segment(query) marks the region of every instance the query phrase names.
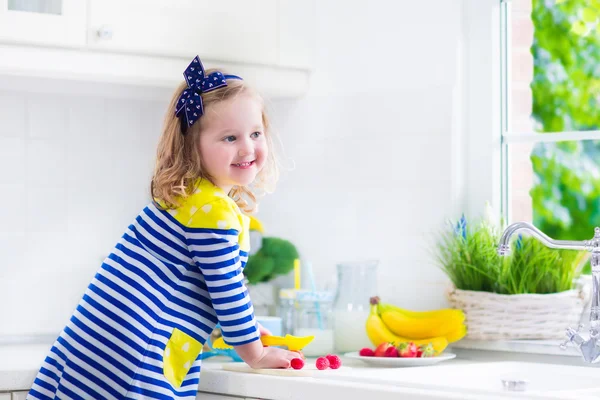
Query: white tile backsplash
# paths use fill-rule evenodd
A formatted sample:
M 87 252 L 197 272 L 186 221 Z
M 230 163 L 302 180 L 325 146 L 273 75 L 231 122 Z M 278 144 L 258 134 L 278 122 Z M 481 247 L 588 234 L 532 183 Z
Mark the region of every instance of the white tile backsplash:
M 27 247 L 26 234 L 22 232 L 15 231 L 17 230 L 9 232 L 4 231 L 0 232 L 0 253 L 2 256 L 2 261 L 3 265 L 22 266 L 27 253 Z M 0 282 L 5 282 L 11 279 L 13 279 L 17 272 L 16 267 L 12 268 L 2 267 L 4 268 L 0 268 Z
M 165 103 L 161 101 L 145 101 L 86 95 L 61 95 L 0 91 L 0 255 L 0 335 L 55 334 L 63 327 L 93 275 L 136 215 L 149 201 L 149 182 L 152 172 L 155 150 Z
M 0 212 L 0 235 L 5 234 L 18 234 L 26 232 L 26 218 L 24 214 L 24 205 L 26 205 L 27 193 L 27 186 L 23 183 L 18 183 L 14 184 L 0 184 Z M 2 267 L 8 268 L 2 259 Z
M 62 233 L 67 231 L 67 221 L 64 216 L 69 212 L 66 200 L 66 187 L 62 186 L 36 185 L 33 183 L 27 187 L 27 205 L 25 212 L 27 232 L 34 233 L 44 232 L 50 234 Z
M 10 136 L 4 137 L 0 136 L 0 184 L 18 184 L 23 182 L 24 180 L 26 161 L 26 140 L 22 137 L 15 136 L 11 137 Z
M 118 99 L 105 103 L 105 115 L 110 117 L 105 120 L 105 128 L 103 134 L 104 138 L 114 147 L 119 147 L 124 144 L 127 145 L 135 145 L 139 146 L 141 143 L 141 122 L 142 118 L 138 101 Z
M 28 97 L 26 107 L 27 125 L 28 138 L 58 139 L 66 137 L 68 108 L 65 105 L 67 98 L 56 94 L 41 94 Z
M 25 158 L 26 164 L 27 177 L 26 181 L 29 185 L 36 186 L 47 187 L 64 186 L 66 182 L 67 172 L 67 149 L 64 136 L 53 139 L 30 139 L 27 143 L 27 154 Z
M 106 133 L 107 119 L 105 113 L 105 103 L 108 101 L 103 97 L 83 97 L 81 98 L 74 98 L 67 106 L 68 114 L 67 135 L 69 139 L 68 144 L 70 149 L 77 149 L 82 150 L 87 147 L 99 142 L 105 142 L 107 139 L 105 133 Z
M 18 93 L 4 93 L 0 92 L 0 137 L 18 137 L 22 138 L 25 136 L 26 126 L 26 117 L 25 96 Z

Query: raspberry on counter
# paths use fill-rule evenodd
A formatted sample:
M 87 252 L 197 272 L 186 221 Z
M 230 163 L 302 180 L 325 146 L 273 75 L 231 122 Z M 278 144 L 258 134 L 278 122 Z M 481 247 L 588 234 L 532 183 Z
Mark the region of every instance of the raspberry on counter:
M 316 361 L 316 366 L 318 370 L 325 370 L 325 369 L 329 368 L 330 365 L 328 359 L 325 357 L 319 357 Z
M 339 356 L 330 354 L 326 356 L 327 360 L 329 361 L 329 365 L 331 369 L 336 369 L 340 368 L 341 364 L 341 360 Z
M 302 369 L 304 366 L 304 360 L 301 358 L 295 358 L 291 360 L 291 367 L 296 370 Z

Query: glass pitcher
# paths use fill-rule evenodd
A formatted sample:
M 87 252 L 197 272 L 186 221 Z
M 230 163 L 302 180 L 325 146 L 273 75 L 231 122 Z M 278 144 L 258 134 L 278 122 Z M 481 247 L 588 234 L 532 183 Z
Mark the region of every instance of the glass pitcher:
M 336 352 L 346 352 L 357 351 L 364 347 L 373 347 L 367 336 L 365 326 L 370 310 L 370 297 L 377 295 L 377 267 L 380 261 L 374 260 L 358 262 L 345 262 L 337 265 L 338 281 L 333 313 L 334 329 L 334 341 Z

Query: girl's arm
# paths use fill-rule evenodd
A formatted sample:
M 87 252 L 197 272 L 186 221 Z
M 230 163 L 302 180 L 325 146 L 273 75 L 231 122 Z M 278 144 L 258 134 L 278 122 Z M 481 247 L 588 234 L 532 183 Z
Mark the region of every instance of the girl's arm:
M 263 347 L 260 337 L 259 326 L 255 320 L 253 307 L 244 282 L 238 244 L 232 238 L 237 233 L 233 228 L 237 220 L 234 214 L 228 209 L 228 205 L 222 199 L 210 203 L 210 217 L 216 221 L 221 222 L 219 229 L 203 228 L 196 233 L 192 231 L 188 233 L 187 242 L 194 261 L 204 277 L 213 308 L 221 327 L 223 338 L 226 343 L 233 346 L 240 357 L 253 368 L 286 368 L 290 366 L 291 359 L 298 357 L 298 353 L 277 348 Z M 200 223 L 206 223 L 206 215 L 201 215 Z

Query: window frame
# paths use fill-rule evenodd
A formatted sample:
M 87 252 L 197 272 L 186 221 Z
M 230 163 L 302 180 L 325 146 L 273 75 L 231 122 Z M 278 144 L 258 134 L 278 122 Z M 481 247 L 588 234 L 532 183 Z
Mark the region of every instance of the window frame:
M 502 151 L 502 103 L 505 99 L 502 94 L 501 47 L 502 12 L 504 0 L 464 0 L 463 5 L 463 26 L 464 62 L 462 73 L 464 77 L 463 100 L 465 105 L 464 124 L 466 161 L 463 166 L 465 179 L 464 192 L 464 200 L 461 208 L 467 216 L 482 216 L 485 212 L 486 202 L 490 204 L 494 210 L 502 215 L 506 214 L 506 206 L 503 200 L 506 196 L 503 181 L 507 175 L 502 171 L 505 161 L 506 151 Z M 463 160 L 455 160 L 457 164 Z

